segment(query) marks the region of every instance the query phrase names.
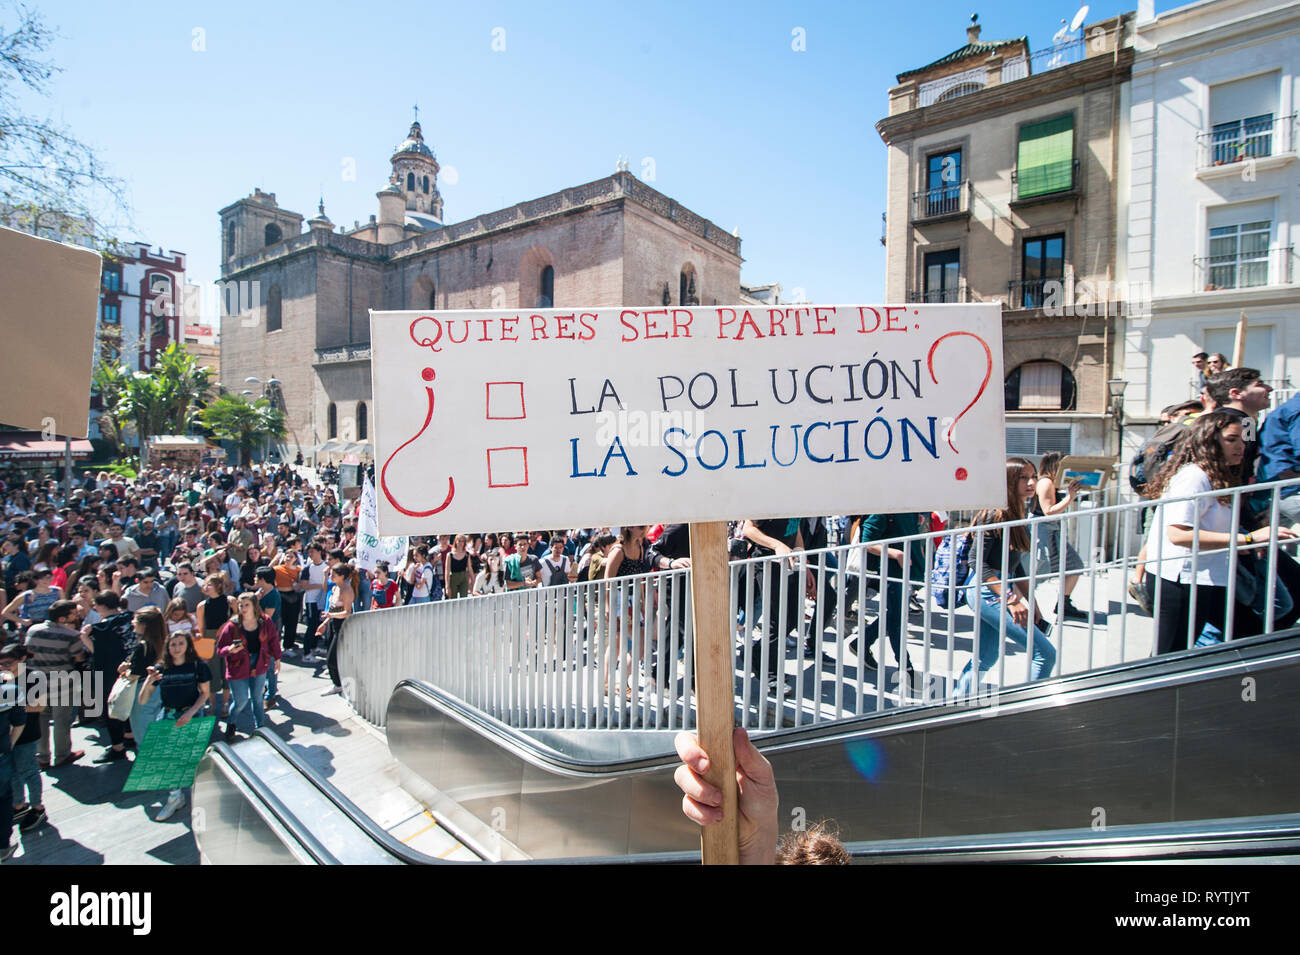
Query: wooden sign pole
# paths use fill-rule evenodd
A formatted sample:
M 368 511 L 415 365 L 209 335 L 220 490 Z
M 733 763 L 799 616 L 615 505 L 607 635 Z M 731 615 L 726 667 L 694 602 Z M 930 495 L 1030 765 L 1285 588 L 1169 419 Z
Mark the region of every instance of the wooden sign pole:
M 710 769 L 705 778 L 722 792 L 723 821 L 701 829 L 702 862 L 706 865 L 738 864 L 738 795 L 733 744 L 734 716 L 734 675 L 732 630 L 729 599 L 729 575 L 726 522 L 690 523 L 692 599 L 694 630 L 695 685 L 697 709 L 697 735 L 701 748 L 708 754 Z
M 1246 358 L 1244 354 L 1247 330 L 1247 318 L 1246 313 L 1242 310 L 1237 324 L 1232 361 L 1233 367 L 1240 367 Z

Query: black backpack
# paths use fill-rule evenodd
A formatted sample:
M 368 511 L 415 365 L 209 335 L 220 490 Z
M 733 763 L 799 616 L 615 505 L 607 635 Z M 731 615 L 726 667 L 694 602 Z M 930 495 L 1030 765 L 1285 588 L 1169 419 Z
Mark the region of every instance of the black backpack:
M 1132 489 L 1139 494 L 1144 494 L 1146 487 L 1168 460 L 1178 442 L 1187 433 L 1183 421 L 1162 425 L 1141 449 L 1131 462 L 1129 468 L 1129 482 Z

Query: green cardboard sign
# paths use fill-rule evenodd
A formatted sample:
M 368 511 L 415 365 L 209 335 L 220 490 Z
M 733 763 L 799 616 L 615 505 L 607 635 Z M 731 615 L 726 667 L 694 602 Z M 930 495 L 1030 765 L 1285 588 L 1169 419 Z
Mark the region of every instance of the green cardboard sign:
M 164 720 L 150 724 L 139 746 L 133 765 L 123 791 L 147 791 L 181 789 L 193 785 L 198 765 L 209 745 L 216 717 L 209 716 L 191 719 L 185 726 L 178 726 L 174 720 Z

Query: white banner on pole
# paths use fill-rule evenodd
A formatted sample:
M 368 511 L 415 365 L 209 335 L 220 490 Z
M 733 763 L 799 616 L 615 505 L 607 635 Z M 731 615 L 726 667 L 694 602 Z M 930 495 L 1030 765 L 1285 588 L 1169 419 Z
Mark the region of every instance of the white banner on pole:
M 387 561 L 394 571 L 408 550 L 408 538 L 404 536 L 380 537 L 378 530 L 375 487 L 368 478 L 363 484 L 358 513 L 356 562 L 359 567 L 372 572 L 379 561 Z
M 386 533 L 426 534 L 824 514 L 962 509 L 1006 505 L 1001 308 L 995 303 L 949 305 L 613 308 L 370 313 L 379 527 Z

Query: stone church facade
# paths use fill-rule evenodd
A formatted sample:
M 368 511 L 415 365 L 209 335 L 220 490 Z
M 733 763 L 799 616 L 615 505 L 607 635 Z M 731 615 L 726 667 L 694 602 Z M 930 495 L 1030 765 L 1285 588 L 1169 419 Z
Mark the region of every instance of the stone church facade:
M 379 213 L 350 231 L 336 229 L 321 207 L 303 231 L 303 215 L 279 207 L 274 194 L 257 191 L 221 210 L 222 276 L 232 313 L 221 321 L 221 367 L 226 390 L 266 394 L 284 409 L 289 427 L 283 453 L 336 457 L 347 450 L 368 452 L 373 419 L 368 310 L 510 308 L 729 303 L 740 298 L 740 239 L 621 170 L 608 177 L 450 225 L 442 224 L 443 202 L 437 187 L 438 165 L 417 121 L 393 155 L 390 182 L 377 195 Z M 233 308 L 237 290 L 243 290 L 244 306 Z

